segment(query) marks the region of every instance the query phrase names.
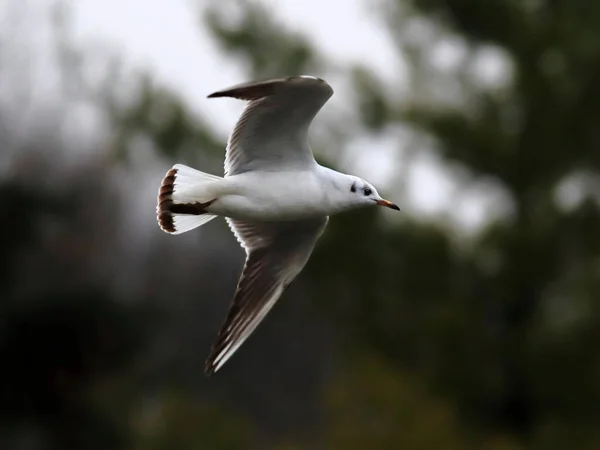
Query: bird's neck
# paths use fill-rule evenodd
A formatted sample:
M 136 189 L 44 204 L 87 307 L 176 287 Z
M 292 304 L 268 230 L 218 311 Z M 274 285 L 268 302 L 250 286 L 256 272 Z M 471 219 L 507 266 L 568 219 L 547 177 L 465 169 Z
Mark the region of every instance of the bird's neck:
M 330 208 L 332 209 L 332 213 L 341 211 L 353 207 L 350 201 L 351 197 L 348 194 L 353 181 L 355 177 L 321 166 L 320 167 L 320 172 L 322 188 L 322 191 Z
M 353 177 L 323 166 L 320 166 L 322 180 L 324 184 L 329 184 L 330 189 L 343 191 L 343 187 L 346 185 L 350 186 L 352 181 Z

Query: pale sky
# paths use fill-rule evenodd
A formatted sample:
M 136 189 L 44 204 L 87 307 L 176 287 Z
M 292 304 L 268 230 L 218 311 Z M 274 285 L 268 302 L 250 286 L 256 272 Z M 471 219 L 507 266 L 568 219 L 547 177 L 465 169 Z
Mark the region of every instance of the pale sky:
M 231 102 L 208 102 L 205 95 L 215 90 L 245 81 L 243 72 L 232 60 L 221 54 L 208 32 L 200 26 L 199 2 L 184 0 L 78 0 L 72 3 L 75 37 L 84 41 L 101 41 L 113 46 L 128 65 L 148 70 L 159 80 L 181 94 L 193 110 L 200 112 L 225 136 L 235 123 L 243 105 Z M 323 54 L 336 60 L 352 60 L 361 62 L 376 70 L 381 75 L 401 79 L 402 64 L 392 46 L 383 26 L 361 0 L 263 0 L 280 20 L 290 27 L 308 35 Z M 475 225 L 481 221 L 487 207 L 474 193 L 457 202 L 452 178 L 432 151 L 423 148 L 423 156 L 407 175 L 407 191 L 411 202 L 403 208 L 414 214 L 437 215 L 445 212 L 454 220 L 463 225 Z M 359 154 L 360 173 L 374 183 L 385 183 L 390 171 L 402 169 L 390 163 L 390 149 L 397 147 L 394 136 L 384 136 L 369 142 L 369 156 Z M 330 102 L 342 102 L 341 94 L 337 91 Z
M 149 70 L 159 79 L 181 94 L 192 108 L 206 113 L 208 119 L 214 121 L 214 125 L 226 133 L 234 123 L 240 110 L 235 103 L 219 102 L 207 102 L 206 95 L 215 90 L 244 80 L 244 73 L 232 60 L 224 56 L 215 44 L 209 32 L 202 27 L 198 5 L 203 2 L 190 0 L 124 0 L 117 2 L 98 0 L 79 0 L 73 2 L 75 34 L 80 40 L 99 40 L 113 45 L 129 64 Z M 361 6 L 360 0 L 334 0 L 327 2 L 316 0 L 262 0 L 278 19 L 291 28 L 307 35 L 315 42 L 319 51 L 336 60 L 347 60 L 364 61 L 368 56 L 368 64 L 382 74 L 389 74 L 398 69 L 398 59 L 382 29 Z M 331 27 L 331 18 L 335 16 L 335 28 Z M 338 9 L 341 2 L 345 6 Z

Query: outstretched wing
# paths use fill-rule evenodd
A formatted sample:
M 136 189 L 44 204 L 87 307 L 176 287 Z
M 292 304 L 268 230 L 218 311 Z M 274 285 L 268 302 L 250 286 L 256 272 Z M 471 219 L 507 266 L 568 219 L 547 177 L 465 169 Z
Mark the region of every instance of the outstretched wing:
M 324 80 L 310 76 L 296 76 L 292 77 L 242 84 L 211 94 L 208 98 L 221 97 L 231 97 L 249 101 L 228 140 L 225 162 L 225 175 L 232 175 L 254 170 L 279 170 L 291 167 L 296 169 L 314 164 L 314 158 L 308 143 L 308 129 L 313 119 L 333 93 L 333 89 Z
M 286 288 L 302 270 L 308 260 L 316 242 L 322 233 L 328 221 L 327 217 L 306 220 L 277 223 L 254 223 L 228 219 L 229 224 L 237 238 L 246 250 L 247 258 L 230 310 L 206 361 L 205 372 L 209 375 L 220 369 L 224 364 L 252 333 L 261 321 L 271 309 Z

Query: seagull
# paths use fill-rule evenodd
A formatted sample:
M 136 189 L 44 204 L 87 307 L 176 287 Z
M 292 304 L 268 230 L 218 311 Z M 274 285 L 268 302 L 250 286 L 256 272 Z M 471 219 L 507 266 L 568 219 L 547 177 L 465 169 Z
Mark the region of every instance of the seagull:
M 162 231 L 174 235 L 184 233 L 207 223 L 216 217 L 224 217 L 235 236 L 246 252 L 246 260 L 228 313 L 205 363 L 205 372 L 209 377 L 222 367 L 254 331 L 286 289 L 304 268 L 331 215 L 354 208 L 375 205 L 401 210 L 396 204 L 382 198 L 373 185 L 359 177 L 338 172 L 316 163 L 308 141 L 308 130 L 314 118 L 333 94 L 332 86 L 319 77 L 301 75 L 240 84 L 211 94 L 207 98 L 229 97 L 246 101 L 246 105 L 227 142 L 223 177 L 208 174 L 182 164 L 175 164 L 162 179 L 157 201 L 157 220 Z

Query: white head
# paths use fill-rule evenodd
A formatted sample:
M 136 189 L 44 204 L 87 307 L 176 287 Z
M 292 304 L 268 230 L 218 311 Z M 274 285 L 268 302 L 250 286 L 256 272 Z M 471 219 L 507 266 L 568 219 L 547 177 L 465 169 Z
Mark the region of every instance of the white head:
M 396 210 L 401 210 L 396 204 L 382 198 L 374 187 L 366 181 L 358 177 L 346 175 L 343 185 L 342 183 L 338 184 L 338 189 L 342 189 L 345 200 L 348 207 L 354 207 L 378 205 L 387 207 Z

